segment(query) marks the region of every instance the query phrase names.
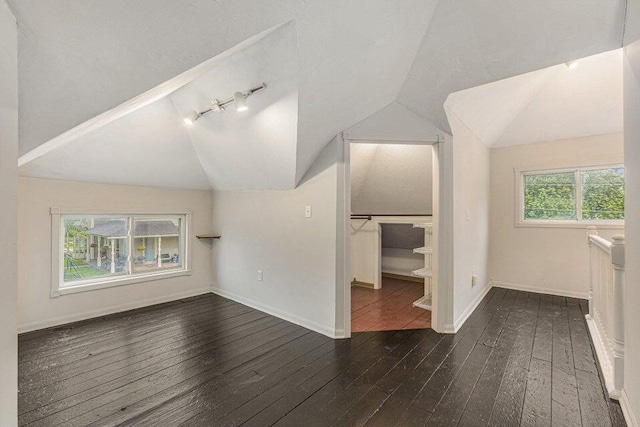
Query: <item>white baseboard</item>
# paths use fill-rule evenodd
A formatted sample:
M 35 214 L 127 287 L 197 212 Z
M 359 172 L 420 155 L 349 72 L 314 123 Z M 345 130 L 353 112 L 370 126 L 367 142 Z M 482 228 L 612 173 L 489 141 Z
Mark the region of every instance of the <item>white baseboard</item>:
M 492 285 L 490 282 L 474 299 L 461 314 L 455 321 L 454 324 L 445 324 L 443 333 L 457 333 L 464 324 L 469 317 L 488 293 L 492 287 Z
M 597 358 L 605 381 L 605 385 L 610 398 L 616 400 L 620 400 L 621 395 L 620 390 L 615 390 L 613 378 L 613 369 L 612 362 L 609 358 L 604 341 L 598 329 L 596 322 L 588 313 L 585 317 L 587 322 L 588 330 L 591 336 Z
M 231 292 L 217 288 L 214 288 L 212 292 L 216 294 L 261 311 L 306 328 L 322 334 L 331 338 L 336 339 L 345 337 L 344 330 L 339 330 L 305 319 L 293 314 L 259 302 Z
M 208 285 L 207 287 L 181 292 L 133 302 L 127 304 L 103 308 L 96 310 L 81 312 L 40 321 L 26 323 L 18 325 L 18 333 L 23 333 L 89 319 L 106 315 L 113 314 L 130 310 L 148 306 L 177 300 L 194 296 L 211 293 L 211 289 Z
M 637 416 L 633 411 L 629 398 L 625 390 L 623 389 L 621 394 L 620 403 L 626 422 L 629 427 L 640 427 Z
M 553 295 L 567 297 L 582 299 L 588 299 L 588 292 L 579 292 L 562 290 L 551 288 L 540 287 L 536 286 L 521 284 L 511 283 L 494 280 L 490 282 L 493 287 L 497 287 L 514 290 Z

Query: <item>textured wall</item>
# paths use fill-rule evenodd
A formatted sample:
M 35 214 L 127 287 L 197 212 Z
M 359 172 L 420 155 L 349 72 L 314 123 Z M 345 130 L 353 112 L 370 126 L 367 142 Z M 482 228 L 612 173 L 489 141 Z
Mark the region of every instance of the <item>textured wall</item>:
M 403 214 L 430 215 L 432 211 L 432 147 L 428 145 L 382 144 L 368 144 L 352 143 L 351 148 L 352 201 L 352 213 L 378 214 Z

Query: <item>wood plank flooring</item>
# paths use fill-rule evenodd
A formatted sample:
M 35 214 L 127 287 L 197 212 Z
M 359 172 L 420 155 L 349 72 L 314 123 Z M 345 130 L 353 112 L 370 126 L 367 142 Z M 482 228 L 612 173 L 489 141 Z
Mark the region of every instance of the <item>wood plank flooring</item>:
M 206 295 L 26 334 L 19 336 L 19 425 L 24 426 L 272 426 L 534 426 L 624 426 L 619 405 L 606 398 L 584 322 L 585 301 L 493 288 L 457 335 L 442 335 L 426 329 L 356 333 L 350 340 L 334 340 L 215 295 Z
M 352 321 L 352 332 L 377 331 L 411 329 L 425 329 L 431 327 L 431 312 L 420 308 L 414 307 L 413 302 L 424 296 L 424 284 L 405 280 L 383 277 L 382 281 L 383 287 L 377 290 L 356 286 L 351 287 Z

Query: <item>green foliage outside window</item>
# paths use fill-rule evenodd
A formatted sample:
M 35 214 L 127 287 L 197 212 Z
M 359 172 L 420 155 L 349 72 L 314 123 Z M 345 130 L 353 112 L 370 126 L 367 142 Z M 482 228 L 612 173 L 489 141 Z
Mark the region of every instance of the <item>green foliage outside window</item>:
M 582 171 L 582 213 L 583 219 L 600 220 L 620 220 L 624 219 L 624 168 L 616 168 L 614 169 L 605 169 Z
M 525 219 L 576 219 L 575 189 L 575 177 L 573 172 L 566 173 L 557 173 L 525 175 Z
M 524 220 L 624 220 L 624 168 L 605 168 L 607 169 L 579 170 L 577 174 L 582 186 L 582 194 L 576 199 L 577 188 L 576 181 L 576 173 L 572 171 L 537 174 L 524 174 Z M 581 218 L 577 218 L 578 202 L 581 203 L 582 214 Z

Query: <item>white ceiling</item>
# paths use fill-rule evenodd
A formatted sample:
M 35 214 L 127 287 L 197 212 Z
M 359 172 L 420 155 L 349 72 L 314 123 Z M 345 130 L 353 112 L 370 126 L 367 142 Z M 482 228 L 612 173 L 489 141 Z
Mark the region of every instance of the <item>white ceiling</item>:
M 490 147 L 499 147 L 619 132 L 623 131 L 622 49 L 613 50 L 578 60 L 574 69 L 562 64 L 451 94 L 446 101 L 445 107 L 450 114 L 454 114 L 481 140 Z
M 369 140 L 417 142 L 437 142 L 443 135 L 444 131 L 436 127 L 427 120 L 419 116 L 398 103 L 394 102 L 346 130 L 343 136 L 347 139 L 356 140 Z
M 298 128 L 295 170 L 295 181 L 299 181 L 319 153 L 335 134 L 369 116 L 394 100 L 411 65 L 437 1 L 410 0 L 399 2 L 380 0 L 368 1 L 365 10 L 360 2 L 338 0 L 311 2 L 272 0 L 259 2 L 248 0 L 223 1 L 193 0 L 186 2 L 159 0 L 153 2 L 65 0 L 22 0 L 9 2 L 20 24 L 20 153 L 24 154 L 62 133 L 122 103 L 227 50 L 258 33 L 291 20 L 295 23 L 299 56 Z M 242 144 L 242 137 L 234 138 L 229 144 Z
M 451 93 L 621 47 L 624 23 L 625 0 L 541 0 L 531 1 L 509 0 L 448 0 L 441 1 L 433 16 L 426 35 L 399 95 L 397 101 L 446 131 L 450 132 L 443 107 L 444 102 Z
M 72 131 L 42 145 L 21 159 L 35 157 L 21 167 L 21 174 L 41 178 L 76 180 L 120 184 L 132 183 L 167 187 L 238 190 L 290 188 L 295 185 L 297 133 L 298 67 L 297 44 L 294 25 L 290 23 L 271 31 L 255 42 L 225 56 L 221 61 L 211 60 L 194 69 L 163 84 L 168 93 L 147 105 L 147 99 L 154 96 L 158 87 L 131 103 L 130 110 L 112 121 L 113 112 L 92 119 L 97 123 L 86 132 Z M 193 126 L 184 125 L 183 119 L 189 111 L 209 109 L 212 98 L 226 99 L 238 90 L 243 91 L 267 81 L 267 89 L 256 93 L 248 98 L 249 111 L 236 113 L 232 104 L 225 112 L 204 114 Z
M 23 155 L 70 130 L 79 140 L 56 150 L 79 151 L 83 156 L 66 153 L 55 154 L 68 163 L 94 163 L 92 146 L 126 145 L 123 140 L 104 145 L 103 138 L 127 134 L 126 121 L 103 120 L 115 129 L 77 132 L 85 123 L 211 59 L 245 50 L 236 47 L 251 37 L 291 21 L 298 50 L 282 49 L 285 59 L 279 70 L 272 61 L 270 70 L 290 76 L 291 84 L 274 101 L 268 97 L 269 87 L 258 107 L 264 112 L 240 119 L 225 117 L 224 127 L 201 127 L 188 134 L 203 172 L 178 173 L 165 163 L 176 157 L 168 153 L 184 145 L 180 135 L 175 146 L 148 151 L 150 168 L 165 169 L 173 174 L 175 187 L 200 188 L 205 181 L 210 188 L 229 189 L 293 188 L 329 140 L 338 132 L 347 129 L 396 101 L 409 112 L 448 130 L 443 104 L 448 94 L 621 46 L 625 0 L 542 0 L 534 2 L 511 0 L 409 0 L 401 2 L 370 0 L 364 8 L 361 2 L 337 0 L 302 2 L 292 0 L 176 1 L 133 2 L 124 0 L 8 0 L 19 22 L 20 76 L 20 150 Z M 40 169 L 61 179 L 96 180 L 103 182 L 109 169 L 113 170 L 119 157 L 103 154 L 103 176 L 90 167 L 64 172 L 52 164 Z M 191 85 L 196 90 L 217 92 L 186 95 L 178 91 L 172 97 L 177 115 L 194 99 L 228 95 L 216 79 Z M 131 127 L 153 122 L 154 130 L 137 134 L 141 147 L 178 132 L 168 116 L 161 124 L 148 117 L 129 123 Z M 147 183 L 151 175 L 141 165 L 137 171 L 124 166 L 118 178 L 123 183 Z M 296 108 L 295 152 L 291 147 L 291 112 Z M 243 77 L 267 81 L 258 65 Z M 126 110 L 128 114 L 156 113 L 142 104 Z M 274 49 L 247 62 L 254 65 L 280 52 Z M 226 78 L 227 84 L 243 88 L 254 83 Z M 192 167 L 194 155 L 185 148 L 187 154 L 182 167 Z M 284 126 L 272 125 L 284 110 Z M 165 181 L 153 179 L 152 185 L 163 185 Z M 294 79 L 298 98 L 294 107 Z M 260 93 L 249 100 L 260 103 Z

